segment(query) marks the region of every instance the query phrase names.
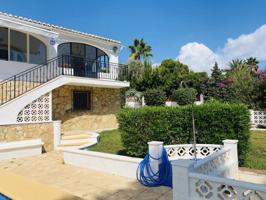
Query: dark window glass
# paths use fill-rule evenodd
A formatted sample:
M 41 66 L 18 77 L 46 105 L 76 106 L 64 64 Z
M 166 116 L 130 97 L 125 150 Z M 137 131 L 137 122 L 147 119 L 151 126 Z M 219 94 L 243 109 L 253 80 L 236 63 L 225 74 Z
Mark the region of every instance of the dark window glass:
M 10 31 L 10 60 L 22 62 L 27 62 L 27 39 L 26 34 L 17 31 L 11 30 Z
M 88 45 L 77 43 L 63 43 L 58 46 L 58 56 L 65 55 L 71 55 L 81 57 L 87 59 L 85 60 L 90 60 L 95 61 L 95 60 L 104 62 L 108 62 L 109 60 L 109 59 L 106 53 L 99 49 L 95 47 Z
M 41 64 L 46 62 L 46 47 L 44 43 L 38 39 L 32 36 L 30 36 L 29 39 L 30 57 L 30 63 L 37 64 Z
M 91 73 L 104 72 L 109 72 L 109 58 L 107 54 L 103 51 L 97 48 L 92 46 L 79 43 L 64 43 L 58 46 L 58 56 L 65 55 L 70 55 L 72 56 L 71 61 L 71 67 L 76 68 L 76 72 L 77 72 L 79 76 L 83 76 L 86 74 L 90 74 L 91 77 Z
M 95 47 L 86 45 L 86 59 L 92 61 L 96 60 L 97 56 L 96 53 L 97 53 L 96 49 L 97 50 Z
M 70 55 L 70 43 L 62 43 L 64 44 L 60 44 L 58 47 L 58 56 L 66 55 Z
M 76 43 L 72 43 L 71 48 L 72 48 L 71 51 L 71 55 L 77 57 L 84 58 L 85 56 L 85 46 L 84 44 Z
M 74 111 L 91 110 L 91 93 L 88 91 L 74 91 L 73 94 L 73 109 Z
M 102 50 L 98 49 L 97 52 L 97 58 L 98 64 L 102 72 L 109 72 L 109 59 L 107 55 Z
M 0 59 L 8 60 L 8 29 L 6 28 L 0 27 Z

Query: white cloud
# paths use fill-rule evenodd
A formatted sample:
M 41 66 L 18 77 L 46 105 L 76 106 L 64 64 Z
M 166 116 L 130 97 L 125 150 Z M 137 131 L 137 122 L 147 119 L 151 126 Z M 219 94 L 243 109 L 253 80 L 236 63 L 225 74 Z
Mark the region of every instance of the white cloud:
M 243 59 L 247 58 L 251 56 L 256 57 L 260 61 L 266 61 L 266 25 L 263 25 L 252 33 L 239 36 L 238 38 L 234 39 L 229 38 L 226 42 L 223 48 L 219 50 L 213 51 L 204 44 L 195 42 L 189 43 L 181 47 L 177 59 L 186 64 L 189 65 L 192 70 L 197 71 L 205 71 L 209 72 L 213 65 L 216 60 L 221 68 L 226 68 L 228 63 L 228 62 L 234 59 L 238 58 Z

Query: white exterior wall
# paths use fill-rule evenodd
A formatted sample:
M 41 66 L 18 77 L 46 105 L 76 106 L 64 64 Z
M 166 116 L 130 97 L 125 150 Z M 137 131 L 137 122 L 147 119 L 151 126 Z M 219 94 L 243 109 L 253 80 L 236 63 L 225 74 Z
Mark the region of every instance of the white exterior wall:
M 119 50 L 121 46 L 120 44 L 113 43 L 102 40 L 101 39 L 91 38 L 77 34 L 65 31 L 57 30 L 53 31 L 38 27 L 30 25 L 26 23 L 22 23 L 15 20 L 11 20 L 6 17 L 0 16 L 0 26 L 5 27 L 25 33 L 33 36 L 41 40 L 46 45 L 47 49 L 47 60 L 51 59 L 57 56 L 57 47 L 62 43 L 70 42 L 74 42 L 86 44 L 96 47 L 104 51 L 109 57 L 109 61 L 113 63 L 118 63 L 118 58 Z M 37 65 L 38 64 L 33 64 L 21 62 L 0 60 L 0 80 L 6 79 L 18 73 L 28 69 Z M 56 43 L 55 45 L 51 45 L 50 42 L 51 38 L 55 39 Z M 119 47 L 116 53 L 113 52 L 113 46 Z

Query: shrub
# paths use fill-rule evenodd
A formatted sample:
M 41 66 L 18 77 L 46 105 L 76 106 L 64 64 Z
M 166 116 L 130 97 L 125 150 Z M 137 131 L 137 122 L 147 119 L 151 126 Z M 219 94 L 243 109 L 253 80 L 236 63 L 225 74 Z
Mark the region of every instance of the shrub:
M 159 89 L 149 89 L 144 92 L 144 97 L 146 105 L 151 106 L 157 106 L 164 105 L 166 100 L 166 96 L 165 92 Z
M 193 137 L 192 132 L 191 106 L 184 106 L 182 107 L 145 107 L 138 109 L 123 109 L 118 114 L 119 128 L 122 133 L 122 140 L 127 154 L 133 156 L 139 157 L 144 155 L 147 151 L 148 146 L 146 142 L 154 140 L 162 141 L 166 144 L 174 144 L 191 143 Z M 198 106 L 194 106 L 195 116 L 195 121 L 197 132 L 197 143 L 222 144 L 222 140 L 227 139 L 235 139 L 239 140 L 239 156 L 240 164 L 243 164 L 249 145 L 249 112 L 246 106 L 241 104 L 230 104 L 214 102 L 209 103 Z
M 180 105 L 185 105 L 190 104 L 194 102 L 196 98 L 197 92 L 194 88 L 179 88 L 179 89 L 174 91 L 172 95 L 172 98 Z

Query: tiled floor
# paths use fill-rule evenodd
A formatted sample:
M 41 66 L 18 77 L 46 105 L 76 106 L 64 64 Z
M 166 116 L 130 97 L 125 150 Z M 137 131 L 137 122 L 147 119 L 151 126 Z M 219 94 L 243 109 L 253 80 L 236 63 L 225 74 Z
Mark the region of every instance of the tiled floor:
M 101 200 L 105 199 L 116 200 L 172 200 L 172 190 L 166 187 L 147 188 L 141 185 L 134 180 L 127 178 L 112 175 L 104 173 L 100 173 L 92 170 L 89 170 L 63 164 L 62 154 L 58 152 L 50 152 L 43 155 L 19 159 L 15 159 L 7 161 L 0 161 L 0 168 L 7 170 L 20 175 L 31 177 L 31 178 L 46 184 L 59 188 L 72 194 L 88 200 Z

